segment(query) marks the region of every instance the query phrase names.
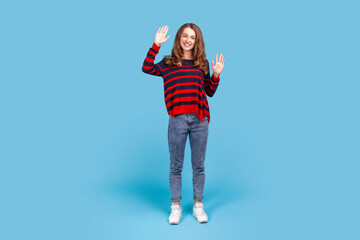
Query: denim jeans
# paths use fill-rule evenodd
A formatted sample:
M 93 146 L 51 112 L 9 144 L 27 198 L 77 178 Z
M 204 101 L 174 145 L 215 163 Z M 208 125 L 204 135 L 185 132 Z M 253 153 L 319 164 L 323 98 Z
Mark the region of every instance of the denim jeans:
M 185 113 L 175 116 L 177 117 L 169 116 L 168 136 L 168 140 L 170 155 L 170 171 L 169 178 L 171 197 L 171 202 L 176 202 L 181 200 L 182 172 L 184 159 L 185 147 L 188 134 L 189 135 L 191 150 L 191 159 L 193 174 L 193 200 L 203 200 L 203 195 L 205 180 L 205 167 L 204 165 L 206 150 L 208 135 L 208 120 L 206 116 L 202 123 L 195 113 Z

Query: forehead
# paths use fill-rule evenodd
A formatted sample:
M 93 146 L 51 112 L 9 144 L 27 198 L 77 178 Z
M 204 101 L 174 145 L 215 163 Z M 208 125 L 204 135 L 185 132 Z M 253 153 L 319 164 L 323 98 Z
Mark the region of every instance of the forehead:
M 189 27 L 187 27 L 183 30 L 182 34 L 186 34 L 191 36 L 191 35 L 195 36 L 196 35 L 194 30 Z

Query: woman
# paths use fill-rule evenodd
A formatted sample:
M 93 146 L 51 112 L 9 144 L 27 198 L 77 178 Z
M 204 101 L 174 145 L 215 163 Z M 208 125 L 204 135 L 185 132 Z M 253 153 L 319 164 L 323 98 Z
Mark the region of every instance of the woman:
M 182 181 L 181 174 L 183 167 L 185 146 L 187 137 L 189 135 L 191 150 L 191 157 L 193 173 L 193 198 L 194 200 L 193 215 L 199 222 L 207 222 L 208 218 L 204 210 L 202 201 L 205 179 L 205 174 L 204 165 L 208 133 L 208 125 L 210 121 L 210 113 L 206 95 L 212 97 L 217 89 L 224 64 L 224 58 L 221 53 L 219 59 L 217 53 L 215 64 L 212 60 L 213 75 L 210 77 L 209 63 L 206 58 L 204 43 L 201 30 L 198 26 L 192 23 L 186 23 L 179 28 L 176 35 L 173 48 L 170 56 L 166 56 L 158 63 L 154 64 L 155 58 L 159 51 L 161 45 L 167 41 L 170 36 L 166 36 L 168 29 L 167 25 L 159 28 L 155 36 L 155 40 L 152 46 L 149 50 L 142 66 L 142 71 L 148 74 L 162 77 L 164 81 L 164 94 L 166 106 L 169 115 L 168 136 L 168 140 L 170 155 L 170 170 L 169 179 L 172 205 L 169 220 L 169 224 L 179 224 L 182 216 L 182 211 L 180 206 Z

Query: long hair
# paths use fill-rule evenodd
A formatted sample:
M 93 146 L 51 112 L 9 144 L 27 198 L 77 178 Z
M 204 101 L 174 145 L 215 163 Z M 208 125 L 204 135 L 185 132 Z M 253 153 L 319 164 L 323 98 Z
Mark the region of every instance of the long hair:
M 183 53 L 182 48 L 180 44 L 181 35 L 183 31 L 186 27 L 189 27 L 195 31 L 195 44 L 192 50 L 192 53 L 194 61 L 194 66 L 199 68 L 203 71 L 205 75 L 209 72 L 208 65 L 206 58 L 205 46 L 201 30 L 200 29 L 196 24 L 192 23 L 184 23 L 178 30 L 174 41 L 174 45 L 170 56 L 165 56 L 166 59 L 165 62 L 168 66 L 172 67 L 173 66 L 177 66 L 181 67 L 182 65 L 181 61 L 183 56 L 184 56 Z

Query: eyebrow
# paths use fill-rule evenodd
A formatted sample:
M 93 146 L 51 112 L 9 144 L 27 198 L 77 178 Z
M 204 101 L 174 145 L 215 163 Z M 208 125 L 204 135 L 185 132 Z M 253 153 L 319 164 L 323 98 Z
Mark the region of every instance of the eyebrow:
M 189 35 L 187 33 L 183 33 L 183 35 L 186 34 L 184 35 Z M 194 36 L 195 38 L 195 35 L 191 35 L 189 36 Z

